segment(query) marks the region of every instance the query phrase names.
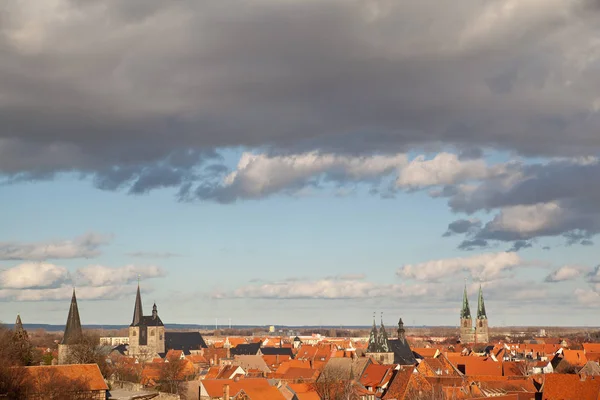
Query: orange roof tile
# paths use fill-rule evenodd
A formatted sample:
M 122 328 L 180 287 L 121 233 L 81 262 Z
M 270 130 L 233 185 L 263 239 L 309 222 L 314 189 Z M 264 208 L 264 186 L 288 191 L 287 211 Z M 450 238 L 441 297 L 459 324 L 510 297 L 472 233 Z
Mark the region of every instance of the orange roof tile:
M 600 353 L 600 343 L 583 343 L 583 348 L 586 353 L 586 354 L 590 352 L 593 353 Z
M 563 349 L 563 359 L 567 361 L 570 364 L 577 367 L 583 367 L 587 363 L 587 359 L 584 350 L 573 350 Z
M 48 378 L 55 381 L 59 378 L 63 378 L 72 381 L 79 380 L 86 385 L 87 389 L 91 391 L 96 391 L 109 390 L 97 364 L 74 364 L 71 365 L 37 366 L 22 367 L 25 372 L 25 379 L 30 379 L 36 382 L 43 382 Z
M 301 368 L 295 368 L 293 367 L 288 369 L 285 373 L 281 375 L 281 379 L 288 380 L 296 380 L 300 379 L 309 380 L 316 380 L 319 374 L 319 371 L 313 369 Z
M 394 369 L 396 365 L 381 365 L 372 363 L 366 367 L 361 376 L 359 382 L 364 386 L 368 388 L 376 388 L 381 386 L 382 382 L 387 383 L 390 379 Z
M 276 371 L 277 374 L 283 374 L 290 368 L 311 368 L 310 361 L 308 360 L 301 360 L 293 359 L 284 362 L 280 364 Z
M 448 357 L 449 361 L 460 371 L 467 375 L 485 375 L 502 376 L 503 371 L 502 367 L 502 363 L 483 357 L 462 356 L 460 357 Z
M 406 395 L 410 393 L 413 390 L 419 390 L 425 392 L 432 391 L 432 386 L 419 374 L 414 372 L 414 367 L 410 367 L 398 370 L 392 379 L 388 389 L 382 399 L 386 400 L 389 399 L 404 400 Z
M 229 379 L 205 379 L 201 381 L 201 386 L 203 386 L 209 397 L 215 397 L 219 398 L 222 397 L 224 385 L 229 385 L 230 389 L 230 395 L 236 394 L 243 389 L 255 389 L 268 388 L 270 386 L 267 380 L 263 378 L 246 378 L 236 381 Z
M 600 379 L 594 379 L 591 376 L 584 380 L 577 375 L 565 374 L 548 374 L 544 376 L 544 383 L 542 387 L 543 397 L 544 400 L 598 400 L 600 393 Z

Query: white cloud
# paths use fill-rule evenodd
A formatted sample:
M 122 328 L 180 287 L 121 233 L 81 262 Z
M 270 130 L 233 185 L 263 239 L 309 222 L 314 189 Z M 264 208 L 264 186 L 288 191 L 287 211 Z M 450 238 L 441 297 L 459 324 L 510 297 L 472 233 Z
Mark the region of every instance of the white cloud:
M 19 290 L 9 289 L 0 289 L 0 299 L 14 301 L 56 301 L 67 300 L 71 299 L 73 287 L 68 285 L 64 285 L 57 288 L 35 289 L 23 289 Z M 87 286 L 81 286 L 76 288 L 76 295 L 78 300 L 112 300 L 128 296 L 135 295 L 135 286 L 117 286 L 109 285 L 95 287 Z
M 597 307 L 600 303 L 600 294 L 595 290 L 591 289 L 575 288 L 574 294 L 576 298 L 580 304 L 586 306 Z
M 128 265 L 121 267 L 115 268 L 99 265 L 91 265 L 77 270 L 77 280 L 91 286 L 98 286 L 115 285 L 132 282 L 139 278 L 144 279 L 164 276 L 164 272 L 159 266 L 144 266 Z
M 34 243 L 0 242 L 0 259 L 7 260 L 35 260 L 58 259 L 91 258 L 100 255 L 100 247 L 109 243 L 112 237 L 106 235 L 91 232 L 70 240 L 53 241 Z
M 548 275 L 545 279 L 546 282 L 560 282 L 574 279 L 582 276 L 586 269 L 586 268 L 580 266 L 566 265 L 559 268 Z
M 532 205 L 522 205 L 511 207 L 503 208 L 500 212 L 490 223 L 486 225 L 486 230 L 491 233 L 499 231 L 508 231 L 514 234 L 520 234 L 526 238 L 530 237 L 533 233 L 551 230 L 553 226 L 560 226 L 566 217 L 567 212 L 558 204 L 554 202 L 548 203 L 540 203 Z
M 239 196 L 250 197 L 261 197 L 288 189 L 298 190 L 307 185 L 309 181 L 325 177 L 335 181 L 360 181 L 376 179 L 382 176 L 393 172 L 406 163 L 406 156 L 402 154 L 387 156 L 380 155 L 366 156 L 350 156 L 311 152 L 294 155 L 278 156 L 271 156 L 263 154 L 243 153 L 235 171 L 231 172 L 224 180 L 224 188 L 235 188 Z
M 505 166 L 500 164 L 489 167 L 483 159 L 467 160 L 460 160 L 456 154 L 442 152 L 437 154 L 433 159 L 427 160 L 423 154 L 416 157 L 405 166 L 401 168 L 399 175 L 396 181 L 397 187 L 416 188 L 421 188 L 439 185 L 448 185 L 455 184 L 471 180 L 478 180 L 500 175 L 505 172 Z
M 402 298 L 423 296 L 431 292 L 431 286 L 419 284 L 406 285 L 402 284 L 379 284 L 359 279 L 327 279 L 299 281 L 298 280 L 257 285 L 249 285 L 238 288 L 230 295 L 217 293 L 216 297 L 256 298 L 263 299 L 352 299 L 385 298 Z
M 48 263 L 24 263 L 8 269 L 0 273 L 0 280 L 2 288 L 9 289 L 47 288 L 53 287 L 68 280 L 69 276 L 68 270 L 64 267 Z
M 428 281 L 432 281 L 437 280 L 465 272 L 469 273 L 472 278 L 476 279 L 487 280 L 497 278 L 507 271 L 525 263 L 516 252 L 500 252 L 498 253 L 491 253 L 479 254 L 468 257 L 462 257 L 434 260 L 416 264 L 407 264 L 398 269 L 397 275 L 404 278 Z

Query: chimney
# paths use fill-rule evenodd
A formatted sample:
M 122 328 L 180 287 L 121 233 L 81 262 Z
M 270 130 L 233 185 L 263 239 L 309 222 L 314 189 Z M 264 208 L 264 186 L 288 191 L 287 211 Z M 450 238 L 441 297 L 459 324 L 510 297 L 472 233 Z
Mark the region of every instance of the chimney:
M 217 365 L 217 354 L 215 353 L 213 357 L 213 365 Z
M 276 354 L 276 364 L 279 365 L 279 354 Z
M 227 347 L 226 350 L 226 357 L 227 359 L 231 358 L 230 347 Z
M 229 384 L 225 384 L 223 388 L 223 400 L 229 400 L 230 398 L 230 389 Z

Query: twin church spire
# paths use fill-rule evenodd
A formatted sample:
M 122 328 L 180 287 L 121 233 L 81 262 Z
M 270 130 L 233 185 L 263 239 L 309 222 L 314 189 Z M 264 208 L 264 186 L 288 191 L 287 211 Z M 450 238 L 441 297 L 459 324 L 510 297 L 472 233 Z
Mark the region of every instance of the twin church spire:
M 461 319 L 471 319 L 471 313 L 468 299 L 467 288 L 466 283 L 465 283 L 461 313 Z M 479 289 L 478 300 L 477 315 L 477 319 L 487 319 L 487 315 L 486 313 L 483 295 L 482 286 L 480 285 Z
M 461 321 L 460 330 L 460 340 L 464 343 L 484 343 L 489 340 L 488 327 L 488 318 L 486 312 L 481 284 L 480 284 L 478 296 L 477 315 L 474 329 L 468 298 L 467 287 L 465 282 L 462 305 L 460 316 Z

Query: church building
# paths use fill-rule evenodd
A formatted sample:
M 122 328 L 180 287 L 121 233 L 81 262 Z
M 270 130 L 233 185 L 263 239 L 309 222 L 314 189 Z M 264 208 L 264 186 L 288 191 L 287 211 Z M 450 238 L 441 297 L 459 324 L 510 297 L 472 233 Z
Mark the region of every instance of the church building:
M 150 358 L 165 353 L 165 328 L 163 323 L 158 315 L 156 303 L 153 305 L 152 314 L 144 317 L 143 312 L 139 283 L 138 284 L 132 323 L 129 328 L 129 344 L 128 351 L 130 355 L 146 355 Z
M 466 284 L 465 285 L 463 297 L 463 302 L 460 315 L 460 339 L 461 343 L 489 343 L 488 320 L 484 303 L 482 288 L 480 284 L 478 299 L 477 317 L 474 328 L 473 325 L 468 299 Z
M 400 317 L 397 331 L 398 335 L 398 339 L 389 339 L 383 323 L 383 316 L 382 316 L 380 329 L 378 331 L 374 317 L 373 322 L 373 326 L 370 334 L 367 351 L 365 355 L 374 359 L 383 364 L 416 365 L 416 360 L 405 337 L 405 332 L 402 320 Z
M 152 314 L 148 316 L 143 315 L 140 287 L 138 282 L 137 291 L 134 308 L 133 320 L 129 327 L 129 334 L 128 355 L 137 356 L 144 359 L 153 358 L 158 356 L 163 357 L 170 350 L 181 350 L 185 355 L 202 353 L 202 349 L 207 348 L 206 344 L 199 331 L 191 332 L 168 332 L 158 314 L 156 303 L 153 305 Z
M 73 292 L 63 338 L 58 346 L 58 364 L 66 364 L 71 363 L 69 359 L 71 346 L 77 345 L 80 341 L 82 336 L 82 330 L 76 296 L 74 288 Z

